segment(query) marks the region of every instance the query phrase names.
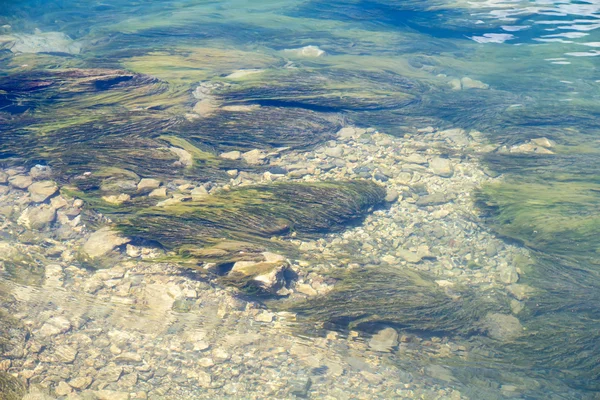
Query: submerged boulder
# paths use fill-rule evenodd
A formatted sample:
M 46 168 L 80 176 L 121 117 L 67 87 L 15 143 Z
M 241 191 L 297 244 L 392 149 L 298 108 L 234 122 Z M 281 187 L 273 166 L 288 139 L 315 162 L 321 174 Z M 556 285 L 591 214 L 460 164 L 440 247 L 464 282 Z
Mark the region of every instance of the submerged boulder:
M 240 261 L 235 263 L 228 276 L 227 280 L 231 283 L 247 288 L 255 288 L 266 292 L 273 293 L 282 288 L 286 284 L 285 275 L 285 271 L 289 269 L 289 265 L 286 261 L 272 262 L 262 262 Z
M 93 233 L 82 247 L 82 253 L 90 259 L 94 259 L 99 258 L 108 254 L 115 248 L 127 243 L 131 240 L 121 236 L 109 227 L 105 227 Z
M 12 53 L 55 53 L 80 54 L 82 46 L 80 42 L 75 41 L 65 34 L 60 32 L 42 32 L 38 31 L 34 34 L 18 34 L 0 37 L 0 42 L 4 48 L 8 48 Z
M 21 215 L 18 219 L 18 224 L 24 226 L 29 229 L 41 230 L 45 228 L 51 224 L 55 220 L 56 216 L 56 209 L 49 205 L 44 204 L 37 207 L 31 207 L 26 209 Z
M 512 315 L 497 313 L 488 313 L 484 319 L 484 326 L 487 333 L 491 338 L 503 341 L 509 341 L 523 335 L 523 327 L 518 319 Z
M 390 327 L 388 327 L 383 329 L 378 332 L 370 339 L 369 343 L 369 347 L 373 350 L 379 352 L 390 352 L 394 347 L 398 345 L 398 334 L 396 330 Z
M 38 181 L 31 184 L 27 189 L 31 195 L 31 199 L 35 202 L 43 202 L 57 191 L 58 187 L 56 183 L 52 181 L 47 180 L 45 181 Z
M 299 57 L 315 58 L 320 57 L 326 54 L 324 51 L 317 46 L 310 45 L 304 47 L 292 49 L 285 49 L 283 53 L 294 56 Z

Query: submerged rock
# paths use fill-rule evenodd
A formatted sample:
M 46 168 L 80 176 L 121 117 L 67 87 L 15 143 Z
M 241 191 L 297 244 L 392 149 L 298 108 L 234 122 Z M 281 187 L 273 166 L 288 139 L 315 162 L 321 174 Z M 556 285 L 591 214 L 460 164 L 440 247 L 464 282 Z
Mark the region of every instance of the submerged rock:
M 463 77 L 460 82 L 463 90 L 472 89 L 488 89 L 490 86 L 478 80 L 475 80 L 471 78 L 467 77 Z
M 509 149 L 510 153 L 526 153 L 547 154 L 554 154 L 554 152 L 546 148 L 533 143 L 526 143 L 514 146 Z
M 251 165 L 259 165 L 263 164 L 266 157 L 265 153 L 257 149 L 256 149 L 249 151 L 242 154 L 241 155 L 244 160 L 247 163 Z
M 35 202 L 44 202 L 48 198 L 54 194 L 58 190 L 58 186 L 55 182 L 46 180 L 48 181 L 39 181 L 33 183 L 27 188 L 31 195 L 31 199 Z
M 433 173 L 439 176 L 444 177 L 452 177 L 454 169 L 452 163 L 447 159 L 439 157 L 435 157 L 429 164 L 430 167 Z
M 121 236 L 109 227 L 105 227 L 93 233 L 82 247 L 82 252 L 91 259 L 95 259 L 106 255 L 112 251 L 115 248 L 127 243 L 131 240 Z
M 284 49 L 284 53 L 299 57 L 307 57 L 312 58 L 321 57 L 327 53 L 316 46 L 311 45 L 300 48 L 292 49 Z
M 45 204 L 40 206 L 27 208 L 21 215 L 18 219 L 18 224 L 30 229 L 42 230 L 51 224 L 55 220 L 56 216 L 56 209 L 51 206 Z
M 398 334 L 396 330 L 390 327 L 388 327 L 383 329 L 378 332 L 371 338 L 369 342 L 369 346 L 372 350 L 380 352 L 390 352 L 394 347 L 398 345 Z
M 422 207 L 426 206 L 439 205 L 447 203 L 452 200 L 454 196 L 450 194 L 439 192 L 423 196 L 421 196 L 416 202 L 417 205 Z
M 52 175 L 52 170 L 49 166 L 43 165 L 38 164 L 31 168 L 29 172 L 29 175 L 35 180 L 49 179 Z
M 14 187 L 20 189 L 27 189 L 33 182 L 33 181 L 30 176 L 24 175 L 15 175 L 8 178 L 8 180 L 9 184 Z
M 149 178 L 145 178 L 141 179 L 137 186 L 137 191 L 140 192 L 146 192 L 151 191 L 158 188 L 161 184 L 161 181 L 157 179 Z
M 495 339 L 505 341 L 509 341 L 523 335 L 523 328 L 519 320 L 515 317 L 509 314 L 491 313 L 484 318 L 484 326 L 487 332 L 488 336 Z
M 274 293 L 285 285 L 285 279 L 284 272 L 290 267 L 286 262 L 261 262 L 241 261 L 235 263 L 228 277 L 241 283 L 246 283 L 271 293 Z
M 228 152 L 222 153 L 218 156 L 225 159 L 234 160 L 238 160 L 242 157 L 242 153 L 239 151 L 232 151 Z
M 111 204 L 118 205 L 122 204 L 127 201 L 131 200 L 131 196 L 127 194 L 122 194 L 118 195 L 115 195 L 103 196 L 102 199 L 107 202 Z
M 389 189 L 386 191 L 386 195 L 384 199 L 385 202 L 392 203 L 397 201 L 399 197 L 399 195 L 397 191 L 392 189 Z
M 417 253 L 415 253 L 411 251 L 403 249 L 398 249 L 396 253 L 397 256 L 401 258 L 410 263 L 417 263 L 421 261 L 423 257 L 423 256 Z
M 9 49 L 14 53 L 55 53 L 80 54 L 82 47 L 81 43 L 73 40 L 65 34 L 60 32 L 49 32 L 43 33 L 38 31 L 34 34 L 20 34 L 7 37 L 3 37 L 5 43 L 4 47 Z

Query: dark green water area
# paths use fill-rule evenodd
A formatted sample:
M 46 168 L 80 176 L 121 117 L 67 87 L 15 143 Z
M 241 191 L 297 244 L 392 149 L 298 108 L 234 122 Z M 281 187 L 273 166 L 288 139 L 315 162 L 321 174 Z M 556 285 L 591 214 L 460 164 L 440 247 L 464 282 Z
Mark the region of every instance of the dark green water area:
M 245 186 L 214 194 L 209 200 L 185 202 L 159 207 L 140 194 L 135 184 L 141 178 L 227 183 L 229 169 L 263 174 L 267 167 L 217 156 L 224 152 L 263 149 L 274 152 L 314 149 L 330 140 L 345 124 L 372 128 L 402 138 L 413 126 L 476 129 L 490 142 L 508 148 L 542 136 L 555 143 L 552 153 L 492 152 L 480 158 L 491 174 L 504 176 L 501 181 L 475 189 L 477 212 L 488 228 L 506 241 L 528 249 L 533 256 L 521 281 L 534 291 L 519 319 L 527 333 L 506 342 L 478 335 L 478 323 L 486 314 L 507 308 L 503 300 L 476 295 L 467 285 L 457 288 L 461 301 L 448 302 L 445 292 L 420 273 L 387 269 L 335 271 L 336 288 L 332 293 L 292 304 L 266 299 L 269 306 L 299 312 L 299 334 L 310 334 L 322 326 L 341 332 L 349 329 L 370 332 L 383 325 L 423 335 L 450 335 L 474 347 L 468 359 L 443 359 L 454 378 L 447 384 L 473 399 L 600 399 L 600 35 L 600 6 L 594 1 L 552 1 L 372 0 L 299 1 L 103 0 L 0 1 L 0 162 L 3 167 L 50 165 L 64 195 L 83 199 L 89 207 L 86 224 L 99 228 L 107 216 L 123 235 L 170 250 L 169 260 L 187 265 L 206 260 L 222 265 L 235 262 L 241 247 L 250 253 L 267 249 L 293 256 L 295 250 L 284 240 L 273 241 L 272 237 L 316 238 L 331 232 L 339 232 L 384 203 L 385 189 L 366 179 Z M 404 358 L 394 361 L 406 370 L 417 370 L 440 361 Z M 25 389 L 1 374 L 0 389 L 17 397 Z M 132 200 L 120 205 L 107 203 L 102 197 L 128 193 Z M 497 388 L 515 383 L 526 388 L 511 396 Z M 0 314 L 0 328 L 7 333 L 10 317 Z M 245 113 L 222 111 L 245 106 Z M 246 282 L 220 281 L 245 288 Z M 485 86 L 466 87 L 471 82 L 485 82 Z

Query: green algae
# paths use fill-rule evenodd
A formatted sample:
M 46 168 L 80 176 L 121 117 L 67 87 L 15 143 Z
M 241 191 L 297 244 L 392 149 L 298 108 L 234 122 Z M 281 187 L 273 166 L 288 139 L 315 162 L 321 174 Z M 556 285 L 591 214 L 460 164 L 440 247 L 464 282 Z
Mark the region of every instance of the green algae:
M 385 189 L 369 181 L 348 181 L 342 182 L 287 183 L 250 186 L 219 192 L 197 201 L 192 201 L 159 207 L 142 208 L 133 215 L 123 218 L 118 225 L 120 230 L 128 236 L 156 242 L 170 250 L 178 249 L 185 255 L 194 255 L 194 248 L 212 247 L 220 241 L 249 242 L 267 247 L 273 236 L 287 235 L 293 232 L 305 235 L 340 230 L 350 221 L 361 217 L 373 207 L 381 203 L 385 195 Z M 220 250 L 227 251 L 222 246 Z
M 600 184 L 591 182 L 558 182 L 530 183 L 525 185 L 521 182 L 506 182 L 485 186 L 479 196 L 484 205 L 493 210 L 495 226 L 501 234 L 521 240 L 527 245 L 543 251 L 550 251 L 557 254 L 568 254 L 575 251 L 579 253 L 600 252 L 600 246 L 597 240 L 600 230 L 600 215 L 598 211 L 600 204 Z
M 340 329 L 368 329 L 373 325 L 391 325 L 407 331 L 430 332 L 442 332 L 455 334 L 470 335 L 482 329 L 478 322 L 489 312 L 503 310 L 502 302 L 478 301 L 467 288 L 457 287 L 448 292 L 440 288 L 430 276 L 406 269 L 372 266 L 362 270 L 335 273 L 331 276 L 339 280 L 333 292 L 298 303 L 285 304 L 284 309 L 298 312 L 309 321 L 324 321 Z

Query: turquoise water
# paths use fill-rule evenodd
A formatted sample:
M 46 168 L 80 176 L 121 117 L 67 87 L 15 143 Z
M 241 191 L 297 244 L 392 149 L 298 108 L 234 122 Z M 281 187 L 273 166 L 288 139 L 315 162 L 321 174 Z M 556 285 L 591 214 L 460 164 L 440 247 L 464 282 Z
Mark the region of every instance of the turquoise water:
M 293 151 L 312 151 L 335 137 L 335 132 L 345 125 L 376 129 L 397 138 L 416 137 L 427 149 L 428 137 L 421 128 L 477 130 L 486 143 L 495 145 L 494 152 L 461 155 L 462 159 L 476 158 L 492 178 L 501 175 L 501 181 L 474 185 L 476 225 L 529 255 L 519 282 L 536 294 L 516 298 L 526 307 L 517 315 L 526 333 L 508 341 L 484 335 L 478 325 L 488 311 L 510 312 L 510 297 L 497 288 L 484 293 L 463 284 L 460 302 L 446 305 L 447 299 L 426 285 L 414 290 L 415 279 L 365 273 L 359 286 L 355 276 L 347 278 L 348 288 L 316 302 L 290 306 L 299 313 L 298 337 L 326 335 L 321 327 L 347 336 L 352 329 L 368 335 L 386 326 L 424 338 L 447 337 L 470 348 L 469 357 L 440 359 L 394 353 L 384 362 L 419 376 L 432 367 L 444 367 L 453 377 L 425 373 L 424 384 L 440 384 L 459 391 L 465 398 L 592 399 L 600 397 L 600 213 L 600 161 L 600 76 L 597 68 L 600 52 L 600 4 L 594 1 L 305 1 L 86 1 L 0 1 L 0 151 L 3 167 L 50 165 L 58 183 L 116 222 L 125 217 L 124 232 L 153 245 L 171 250 L 224 236 L 234 240 L 246 240 L 251 229 L 274 223 L 278 229 L 261 231 L 260 245 L 289 228 L 284 221 L 291 218 L 299 233 L 315 239 L 340 230 L 347 209 L 327 207 L 317 213 L 314 228 L 301 203 L 314 200 L 310 194 L 298 196 L 292 191 L 274 195 L 293 197 L 292 210 L 247 203 L 255 194 L 227 195 L 221 202 L 242 202 L 241 212 L 254 215 L 241 229 L 232 222 L 246 217 L 203 209 L 193 218 L 174 221 L 168 216 L 140 212 L 147 199 L 118 210 L 99 202 L 98 190 L 107 174 L 85 181 L 79 178 L 85 171 L 108 171 L 111 166 L 147 178 L 228 181 L 227 170 L 255 171 L 250 167 L 216 159 L 216 153 L 288 147 Z M 315 194 L 332 202 L 338 198 L 360 215 L 378 193 L 351 189 L 334 196 Z M 164 141 L 193 153 L 195 169 L 180 170 L 170 166 L 178 158 L 165 149 Z M 537 137 L 551 141 L 551 151 L 511 151 Z M 260 107 L 256 114 L 232 116 L 218 107 Z M 317 219 L 333 208 L 335 215 L 319 226 Z M 102 226 L 103 218 L 95 216 L 87 222 L 90 227 Z M 75 260 L 76 267 L 96 268 L 85 261 Z M 4 274 L 3 281 L 12 282 L 17 274 Z M 358 206 L 348 198 L 361 195 Z M 278 215 L 266 218 L 265 209 Z M 7 230 L 6 239 L 17 237 Z

